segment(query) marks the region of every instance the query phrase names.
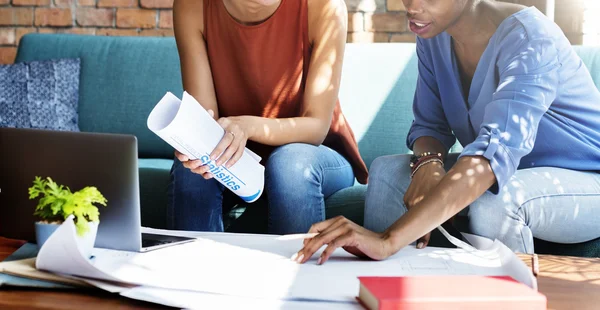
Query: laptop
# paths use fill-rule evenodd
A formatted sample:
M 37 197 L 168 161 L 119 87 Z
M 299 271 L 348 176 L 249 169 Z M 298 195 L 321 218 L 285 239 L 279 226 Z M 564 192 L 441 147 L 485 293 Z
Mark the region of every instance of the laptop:
M 95 247 L 136 252 L 144 252 L 194 240 L 190 238 L 141 233 L 141 225 L 137 141 L 136 137 L 131 135 L 56 131 L 31 129 L 0 128 L 0 236 L 35 242 L 35 232 L 34 223 L 37 219 L 33 215 L 38 200 L 29 200 L 28 190 L 36 176 L 52 178 L 55 182 L 69 187 L 73 192 L 88 186 L 96 186 L 107 200 L 107 207 L 99 206 L 100 220 Z

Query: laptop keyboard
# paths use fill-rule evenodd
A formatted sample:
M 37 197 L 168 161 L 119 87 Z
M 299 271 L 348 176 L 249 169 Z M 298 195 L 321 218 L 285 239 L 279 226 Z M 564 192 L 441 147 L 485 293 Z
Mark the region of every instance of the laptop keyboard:
M 157 246 L 171 243 L 185 241 L 185 240 L 189 240 L 189 238 L 179 237 L 175 236 L 161 235 L 154 234 L 142 233 L 142 248 L 145 248 Z

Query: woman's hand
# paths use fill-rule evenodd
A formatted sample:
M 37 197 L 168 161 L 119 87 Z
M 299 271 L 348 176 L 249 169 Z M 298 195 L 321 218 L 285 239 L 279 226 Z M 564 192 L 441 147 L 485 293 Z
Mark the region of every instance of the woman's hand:
M 225 134 L 210 155 L 211 160 L 216 160 L 216 165 L 220 166 L 224 164 L 226 168 L 229 168 L 235 164 L 243 155 L 249 135 L 249 125 L 244 120 L 244 116 L 238 116 L 236 117 L 222 117 L 217 121 L 225 131 Z
M 205 179 L 209 179 L 213 177 L 213 175 L 209 172 L 209 168 L 207 165 L 203 164 L 201 160 L 191 160 L 185 155 L 181 153 L 176 150 L 175 152 L 175 156 L 176 156 L 178 160 L 182 162 L 183 166 L 189 169 L 194 173 L 202 175 Z
M 316 264 L 322 264 L 326 262 L 336 248 L 341 247 L 348 252 L 359 257 L 367 257 L 376 260 L 382 260 L 387 258 L 394 253 L 388 241 L 383 234 L 379 234 L 368 230 L 341 216 L 334 218 L 315 224 L 310 228 L 309 233 L 318 233 L 318 235 L 310 239 L 304 240 L 304 247 L 291 258 L 298 263 L 303 263 L 309 260 L 323 245 L 328 244 L 318 260 Z
M 244 152 L 248 137 L 246 124 L 243 120 L 243 117 L 222 117 L 217 122 L 225 129 L 225 134 L 219 143 L 210 155 L 212 161 L 213 160 L 218 159 L 215 164 L 218 166 L 225 164 L 226 169 L 232 166 L 240 159 Z M 194 173 L 202 175 L 205 179 L 209 179 L 215 177 L 209 172 L 210 168 L 199 160 L 191 160 L 185 155 L 175 150 L 175 156 L 183 163 L 184 167 L 188 168 Z M 214 116 L 214 112 L 208 109 L 208 113 L 212 116 Z
M 419 169 L 415 174 L 404 197 L 404 203 L 408 210 L 423 200 L 425 196 L 429 194 L 440 182 L 446 174 L 443 165 L 437 162 L 426 164 Z M 422 248 L 426 247 L 430 239 L 431 232 L 417 240 L 417 248 Z

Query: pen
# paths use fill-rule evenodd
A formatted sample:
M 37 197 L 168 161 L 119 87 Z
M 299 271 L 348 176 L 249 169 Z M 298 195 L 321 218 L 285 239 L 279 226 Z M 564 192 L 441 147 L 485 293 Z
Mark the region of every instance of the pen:
M 537 277 L 539 273 L 539 262 L 537 254 L 533 254 L 532 257 L 532 270 L 535 277 Z
M 317 233 L 308 233 L 304 234 L 290 234 L 281 236 L 276 239 L 278 240 L 289 240 L 308 239 L 313 238 L 319 234 Z

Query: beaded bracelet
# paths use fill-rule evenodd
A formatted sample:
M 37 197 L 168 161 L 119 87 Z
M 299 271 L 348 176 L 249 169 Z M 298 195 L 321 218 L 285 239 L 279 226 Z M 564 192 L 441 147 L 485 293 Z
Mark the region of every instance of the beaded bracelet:
M 416 173 L 419 169 L 427 164 L 435 162 L 439 162 L 443 167 L 443 162 L 440 158 L 434 157 L 427 160 L 421 162 L 416 165 L 414 169 L 413 169 L 411 173 L 410 178 L 413 178 Z
M 442 161 L 442 154 L 440 153 L 425 152 L 418 156 L 414 154 L 411 158 L 410 166 L 413 170 L 422 162 L 431 158 L 438 158 Z

